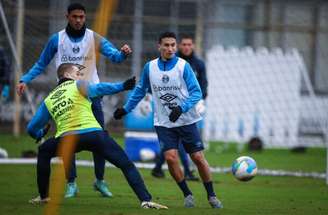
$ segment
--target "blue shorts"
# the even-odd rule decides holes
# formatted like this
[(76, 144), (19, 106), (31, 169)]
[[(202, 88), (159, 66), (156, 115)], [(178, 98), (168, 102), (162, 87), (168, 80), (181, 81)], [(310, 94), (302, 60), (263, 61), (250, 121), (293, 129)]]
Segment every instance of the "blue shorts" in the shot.
[(186, 152), (190, 154), (196, 152), (201, 151), (205, 148), (204, 147), (200, 137), (199, 132), (195, 123), (192, 124), (178, 127), (171, 128), (167, 128), (162, 126), (155, 126), (156, 133), (157, 133), (162, 152), (164, 152), (171, 149), (178, 149), (178, 144), (183, 144), (184, 148), (185, 148)]

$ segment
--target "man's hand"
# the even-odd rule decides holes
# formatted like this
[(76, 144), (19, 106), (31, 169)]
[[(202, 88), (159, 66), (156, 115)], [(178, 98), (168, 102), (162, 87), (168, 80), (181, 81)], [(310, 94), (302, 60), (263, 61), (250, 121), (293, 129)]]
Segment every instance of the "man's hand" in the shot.
[(204, 115), (206, 110), (205, 102), (202, 98), (196, 105), (195, 108), (197, 112), (201, 115)]
[(38, 138), (37, 138), (35, 143), (37, 143), (37, 145), (48, 132), (51, 126), (49, 123), (43, 128), (42, 136), (41, 136)]
[(182, 113), (182, 108), (180, 106), (176, 106), (174, 107), (170, 107), (170, 108), (172, 111), (169, 116), (169, 120), (172, 122), (176, 122), (181, 115)]
[(21, 96), (22, 96), (22, 95), (24, 92), (26, 88), (26, 84), (23, 82), (21, 82), (17, 84), (16, 89), (18, 95)]
[(126, 110), (123, 108), (117, 108), (114, 113), (113, 115), (115, 120), (116, 119), (117, 120), (122, 119), (123, 116), (127, 114)]
[(126, 80), (123, 84), (124, 91), (125, 90), (130, 90), (134, 88), (136, 84), (136, 77), (134, 76), (131, 78)]
[(128, 46), (130, 45), (124, 44), (121, 48), (120, 50), (127, 56), (131, 54), (132, 53), (132, 49)]

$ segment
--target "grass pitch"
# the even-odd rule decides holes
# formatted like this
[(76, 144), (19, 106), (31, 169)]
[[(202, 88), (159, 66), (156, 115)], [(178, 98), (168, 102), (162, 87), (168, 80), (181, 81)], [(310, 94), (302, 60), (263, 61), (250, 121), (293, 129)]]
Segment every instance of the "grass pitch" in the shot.
[[(153, 196), (154, 200), (168, 206), (170, 210), (164, 211), (146, 210), (140, 209), (140, 204), (119, 170), (115, 168), (107, 168), (105, 177), (115, 197), (109, 199), (101, 197), (99, 193), (93, 191), (92, 186), (94, 178), (93, 169), (88, 167), (78, 167), (78, 177), (77, 181), (80, 191), (79, 198), (65, 199), (60, 207), (59, 214), (79, 214), (83, 215), (104, 214), (210, 214), (238, 214), (242, 215), (251, 214), (328, 214), (328, 189), (324, 180), (307, 178), (283, 177), (257, 176), (251, 181), (246, 183), (240, 182), (234, 179), (231, 174), (214, 174), (215, 189), (220, 199), (224, 205), (223, 209), (217, 210), (210, 208), (206, 200), (205, 190), (200, 182), (190, 182), (189, 184), (194, 194), (196, 202), (196, 207), (192, 209), (183, 209), (183, 197), (177, 186), (166, 171), (166, 179), (156, 179), (150, 176), (150, 170), (141, 170), (147, 186)], [(294, 154), (286, 150), (267, 150), (261, 153), (252, 153), (244, 152), (240, 154), (236, 153), (234, 149), (230, 148), (221, 153), (217, 153), (219, 144), (214, 143), (211, 148), (206, 154), (211, 166), (230, 166), (234, 158), (246, 154), (255, 158), (260, 168), (325, 172), (325, 149), (312, 149), (303, 154)], [(36, 206), (30, 205), (26, 202), (37, 194), (35, 165), (0, 165), (0, 215), (33, 214), (43, 214), (43, 206)], [(22, 150), (37, 149), (31, 139), (27, 137), (16, 139), (7, 135), (0, 135), (0, 147), (7, 149), (11, 157), (19, 157)], [(79, 155), (79, 158), (90, 159), (90, 153), (84, 152)], [(119, 138), (119, 143), (123, 140)]]

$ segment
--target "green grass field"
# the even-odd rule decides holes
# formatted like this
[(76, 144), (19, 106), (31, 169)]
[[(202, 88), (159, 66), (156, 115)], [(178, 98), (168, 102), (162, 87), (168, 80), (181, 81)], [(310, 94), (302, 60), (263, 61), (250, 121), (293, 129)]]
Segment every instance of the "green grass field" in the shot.
[[(178, 188), (166, 171), (166, 179), (157, 179), (150, 177), (150, 170), (140, 170), (146, 183), (155, 200), (169, 206), (169, 211), (140, 210), (138, 201), (127, 184), (119, 170), (115, 168), (106, 169), (106, 178), (115, 197), (110, 199), (100, 197), (98, 193), (92, 190), (93, 174), (93, 169), (89, 167), (78, 167), (78, 182), (80, 193), (79, 198), (64, 200), (60, 208), (60, 214), (153, 214), (224, 214), (228, 215), (233, 214), (324, 214), (328, 214), (328, 189), (324, 180), (307, 178), (260, 176), (255, 177), (251, 182), (243, 183), (235, 180), (231, 174), (214, 174), (215, 189), (225, 208), (218, 211), (210, 208), (205, 198), (205, 192), (201, 183), (197, 182), (189, 182), (190, 186), (195, 196), (196, 202), (196, 207), (192, 209), (183, 208), (183, 198)], [(232, 147), (221, 153), (216, 153), (222, 146), (218, 143), (211, 143), (211, 149), (205, 152), (211, 166), (230, 166), (233, 160), (240, 155), (249, 155), (255, 158), (260, 168), (277, 169), (308, 172), (312, 171), (325, 172), (325, 149), (312, 149), (303, 154), (294, 154), (287, 150), (266, 150), (260, 153), (251, 153), (244, 151), (238, 155)], [(43, 206), (32, 206), (26, 202), (37, 195), (35, 176), (35, 167), (31, 165), (7, 165), (0, 165), (0, 214), (8, 214), (12, 215), (21, 214), (43, 214)], [(0, 135), (0, 147), (8, 150), (10, 157), (20, 157), (22, 150), (37, 149), (31, 138), (24, 136), (18, 140), (8, 135)], [(82, 159), (91, 159), (89, 152), (82, 152), (78, 157)], [(116, 137), (119, 142), (123, 142), (122, 138)]]

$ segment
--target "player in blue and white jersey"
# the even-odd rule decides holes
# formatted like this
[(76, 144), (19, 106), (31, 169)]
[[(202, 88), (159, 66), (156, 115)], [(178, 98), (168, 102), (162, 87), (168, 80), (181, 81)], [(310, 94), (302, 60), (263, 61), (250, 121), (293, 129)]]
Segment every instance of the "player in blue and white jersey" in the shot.
[(208, 201), (213, 208), (221, 208), (222, 204), (217, 198), (213, 187), (212, 178), (207, 160), (202, 152), (204, 148), (196, 124), (201, 118), (195, 107), (196, 103), (202, 98), (202, 93), (199, 84), (189, 63), (175, 55), (177, 47), (175, 34), (171, 32), (165, 32), (160, 35), (158, 42), (158, 48), (160, 53), (160, 57), (150, 61), (145, 65), (142, 74), (141, 79), (126, 103), (122, 108), (118, 108), (114, 113), (114, 119), (120, 119), (125, 115), (135, 108), (139, 101), (145, 96), (146, 92), (150, 89), (152, 93), (154, 102), (154, 126), (159, 139), (160, 144), (169, 168), (169, 171), (183, 193), (185, 198), (184, 203), (184, 207), (194, 207), (194, 198), (187, 184), (182, 171), (179, 165), (178, 156), (178, 145), (182, 143), (185, 149), (197, 167), (207, 193)]
[[(28, 72), (21, 77), (20, 82), (17, 86), (17, 93), (21, 96), (27, 85), (36, 77), (44, 72), (46, 67), (53, 58), (57, 69), (62, 63), (72, 63), (81, 65), (82, 70), (81, 71), (82, 79), (91, 83), (95, 84), (99, 83), (99, 79), (96, 64), (96, 52), (98, 51), (103, 55), (110, 59), (114, 63), (121, 63), (132, 52), (128, 45), (123, 45), (121, 49), (117, 50), (110, 42), (95, 32), (87, 28), (85, 23), (86, 17), (86, 10), (84, 6), (78, 3), (73, 3), (68, 6), (66, 17), (68, 21), (66, 28), (51, 36), (42, 53), (39, 59)], [(112, 195), (107, 186), (104, 180), (105, 159), (95, 153), (93, 153), (95, 173), (96, 179), (94, 183), (94, 188), (100, 192), (104, 197), (111, 197)], [(68, 198), (76, 196), (78, 192), (77, 184), (75, 182), (76, 175), (75, 158), (74, 156), (72, 163), (71, 173), (67, 177), (68, 182), (65, 197)], [(92, 107), (93, 113), (100, 125), (104, 128), (104, 116), (101, 103), (102, 97), (92, 98)]]

